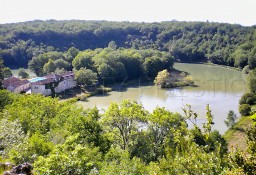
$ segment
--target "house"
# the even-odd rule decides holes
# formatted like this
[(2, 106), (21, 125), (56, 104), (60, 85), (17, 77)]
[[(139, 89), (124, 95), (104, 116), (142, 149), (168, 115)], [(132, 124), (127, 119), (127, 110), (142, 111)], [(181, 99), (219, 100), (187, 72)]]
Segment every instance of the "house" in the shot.
[(7, 89), (12, 92), (19, 93), (23, 91), (25, 92), (29, 90), (30, 88), (30, 82), (27, 80), (22, 80), (18, 78), (14, 77), (10, 77), (10, 78), (3, 80), (3, 86), (6, 90)]
[(31, 93), (40, 93), (47, 96), (52, 94), (53, 92), (56, 93), (60, 93), (68, 89), (69, 89), (73, 88), (77, 86), (77, 84), (75, 80), (74, 73), (71, 71), (69, 71), (62, 74), (56, 74), (54, 73), (46, 75), (48, 76), (42, 77), (38, 77), (30, 80), (31, 82)]

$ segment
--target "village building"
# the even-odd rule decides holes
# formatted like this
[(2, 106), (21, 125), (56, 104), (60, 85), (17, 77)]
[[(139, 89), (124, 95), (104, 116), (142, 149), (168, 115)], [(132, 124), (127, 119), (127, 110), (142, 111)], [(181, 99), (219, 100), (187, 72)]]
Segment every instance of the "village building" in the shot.
[(17, 93), (24, 92), (28, 91), (30, 88), (30, 82), (27, 80), (22, 80), (18, 78), (14, 77), (10, 77), (10, 78), (3, 80), (3, 86), (4, 88), (9, 90), (9, 91)]
[(72, 71), (69, 71), (62, 74), (56, 74), (54, 73), (46, 75), (48, 76), (42, 77), (37, 77), (30, 80), (31, 84), (31, 93), (33, 93), (38, 94), (38, 93), (42, 94), (46, 96), (50, 95), (53, 93), (60, 93), (68, 89), (70, 89), (76, 87), (77, 85), (74, 74)]

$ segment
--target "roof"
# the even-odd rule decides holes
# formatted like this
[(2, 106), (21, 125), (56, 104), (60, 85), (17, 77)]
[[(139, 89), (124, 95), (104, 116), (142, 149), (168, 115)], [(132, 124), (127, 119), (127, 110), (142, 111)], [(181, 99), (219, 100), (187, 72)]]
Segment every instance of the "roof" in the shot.
[(53, 73), (49, 74), (44, 77), (48, 79), (52, 79), (59, 80), (62, 76), (63, 75)]
[(51, 83), (56, 81), (55, 80), (50, 78), (46, 79), (44, 79), (39, 81), (33, 82), (32, 81), (31, 85), (43, 85)]
[(31, 82), (33, 86), (34, 85), (44, 85), (55, 82), (61, 80), (61, 78), (64, 78), (65, 79), (72, 76), (72, 77), (74, 76), (74, 72), (71, 71), (67, 71), (67, 72), (61, 74), (57, 74), (53, 73), (49, 74), (44, 77), (37, 77), (42, 79), (38, 79), (38, 81)]
[(46, 79), (45, 77), (36, 77), (28, 80), (31, 82), (32, 83)]
[(16, 88), (18, 87), (26, 84), (30, 82), (27, 80), (19, 80), (21, 79), (14, 77), (13, 77), (3, 80), (3, 87), (6, 88), (10, 86), (12, 86)]
[(70, 77), (74, 77), (74, 72), (70, 71), (66, 71), (68, 72), (65, 72), (61, 74), (64, 79), (68, 79)]
[(68, 72), (65, 72), (61, 74), (63, 77), (68, 76), (74, 76), (74, 72), (70, 71), (66, 71)]

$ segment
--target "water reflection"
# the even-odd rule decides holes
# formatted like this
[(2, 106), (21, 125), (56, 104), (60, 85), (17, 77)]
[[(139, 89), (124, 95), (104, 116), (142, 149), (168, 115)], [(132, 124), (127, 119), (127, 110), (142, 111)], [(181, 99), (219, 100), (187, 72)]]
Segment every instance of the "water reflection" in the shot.
[(92, 107), (96, 106), (100, 109), (106, 109), (112, 101), (119, 103), (124, 99), (129, 99), (141, 102), (147, 110), (152, 111), (157, 106), (164, 107), (173, 112), (178, 112), (183, 113), (182, 108), (186, 104), (190, 104), (193, 110), (199, 114), (199, 123), (202, 123), (205, 119), (206, 105), (209, 104), (213, 114), (215, 123), (214, 128), (219, 130), (223, 134), (227, 129), (224, 123), (229, 110), (233, 110), (238, 115), (238, 102), (245, 89), (245, 80), (241, 73), (241, 72), (229, 69), (207, 65), (193, 64), (187, 64), (177, 63), (173, 66), (177, 69), (190, 73), (194, 79), (195, 83), (198, 87), (192, 87), (168, 89), (162, 89), (156, 86), (152, 86), (152, 81), (150, 86), (144, 86), (142, 79), (138, 79), (138, 86), (129, 88), (122, 90), (110, 92), (108, 96), (98, 96), (89, 98), (87, 102), (77, 102), (84, 107)]

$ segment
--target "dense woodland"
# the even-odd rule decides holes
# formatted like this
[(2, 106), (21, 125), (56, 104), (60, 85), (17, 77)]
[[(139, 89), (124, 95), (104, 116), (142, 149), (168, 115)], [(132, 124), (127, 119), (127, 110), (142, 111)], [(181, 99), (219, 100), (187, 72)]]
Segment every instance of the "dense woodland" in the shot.
[(255, 68), (256, 60), (256, 49), (255, 44), (256, 36), (255, 27), (245, 27), (238, 25), (224, 24), (220, 23), (198, 22), (181, 22), (173, 21), (169, 22), (153, 23), (114, 22), (100, 21), (59, 21), (52, 20), (48, 21), (35, 21), (11, 24), (4, 24), (0, 25), (0, 56), (4, 60), (5, 66), (12, 67), (26, 67), (29, 61), (34, 57), (44, 53), (53, 51), (62, 52), (66, 52), (69, 48), (74, 47), (80, 50), (103, 48), (107, 47), (110, 42), (114, 41), (117, 47), (140, 49), (154, 49), (168, 52), (177, 60), (188, 62), (196, 62), (209, 61), (213, 63), (220, 64), (242, 68), (249, 64), (251, 69)]

